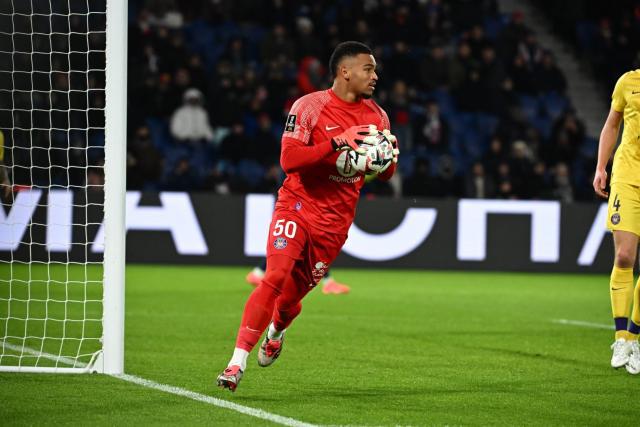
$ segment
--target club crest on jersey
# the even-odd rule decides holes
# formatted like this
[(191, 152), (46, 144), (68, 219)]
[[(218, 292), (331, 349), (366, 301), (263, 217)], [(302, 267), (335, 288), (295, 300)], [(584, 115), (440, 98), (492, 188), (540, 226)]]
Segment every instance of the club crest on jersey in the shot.
[(286, 121), (285, 127), (285, 131), (290, 132), (294, 132), (295, 128), (296, 119), (296, 115), (294, 114), (289, 114)]
[(312, 270), (312, 275), (314, 283), (318, 283), (324, 276), (328, 268), (328, 264), (322, 261), (317, 261), (319, 262), (316, 262), (313, 269)]
[(282, 237), (277, 237), (273, 243), (274, 248), (280, 250), (286, 248), (287, 244), (288, 244), (286, 239)]
[(614, 225), (616, 225), (620, 223), (621, 218), (619, 213), (614, 213), (611, 217), (611, 223)]

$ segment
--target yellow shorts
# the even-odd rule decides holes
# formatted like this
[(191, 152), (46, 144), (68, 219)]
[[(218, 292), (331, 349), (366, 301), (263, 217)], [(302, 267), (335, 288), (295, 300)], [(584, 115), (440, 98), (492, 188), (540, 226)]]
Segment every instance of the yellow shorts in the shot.
[(628, 231), (640, 236), (640, 187), (629, 184), (616, 182), (612, 184), (608, 202), (608, 206), (607, 229), (614, 231)]

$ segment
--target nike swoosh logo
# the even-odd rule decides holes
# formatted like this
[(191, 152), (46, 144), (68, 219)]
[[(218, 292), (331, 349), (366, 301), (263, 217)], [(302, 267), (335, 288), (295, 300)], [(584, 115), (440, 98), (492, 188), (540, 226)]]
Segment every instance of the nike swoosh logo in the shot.
[(639, 94), (640, 92), (640, 91), (632, 91), (632, 94)]
[(261, 332), (260, 330), (254, 329), (247, 326), (245, 326), (246, 329), (252, 332)]
[(620, 290), (624, 288), (613, 288), (612, 286), (611, 290), (614, 291)]
[(329, 131), (340, 128), (340, 126), (327, 126), (329, 125), (325, 126), (325, 130), (328, 131)]

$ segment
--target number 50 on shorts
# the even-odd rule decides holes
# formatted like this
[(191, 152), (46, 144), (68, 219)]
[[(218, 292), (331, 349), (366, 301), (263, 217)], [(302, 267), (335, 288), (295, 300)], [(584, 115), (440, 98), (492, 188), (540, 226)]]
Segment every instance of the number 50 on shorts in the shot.
[(274, 226), (274, 230), (272, 234), (275, 237), (279, 236), (283, 234), (289, 238), (294, 238), (297, 231), (297, 224), (293, 221), (284, 219), (280, 219), (276, 221)]

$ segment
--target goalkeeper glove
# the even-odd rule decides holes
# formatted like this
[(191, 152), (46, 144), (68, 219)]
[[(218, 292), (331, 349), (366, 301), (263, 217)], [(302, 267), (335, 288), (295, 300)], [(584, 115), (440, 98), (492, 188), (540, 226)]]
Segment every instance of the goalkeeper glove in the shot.
[(397, 147), (397, 139), (395, 135), (391, 134), (390, 130), (385, 129), (380, 133), (391, 143), (392, 147), (392, 162), (388, 162), (381, 170), (376, 173), (380, 174), (383, 173), (389, 168), (392, 163), (397, 163), (398, 160), (399, 150)]
[(358, 146), (363, 143), (366, 137), (378, 134), (377, 129), (375, 125), (361, 125), (359, 126), (354, 126), (337, 135), (330, 140), (334, 151), (347, 150), (353, 150), (360, 154), (366, 154), (366, 148)]
[(391, 134), (390, 130), (385, 128), (382, 132), (382, 133), (392, 145), (393, 147), (393, 152), (392, 150), (393, 158), (393, 163), (397, 163), (398, 159), (398, 156), (400, 152), (398, 148), (397, 139), (395, 135)]

